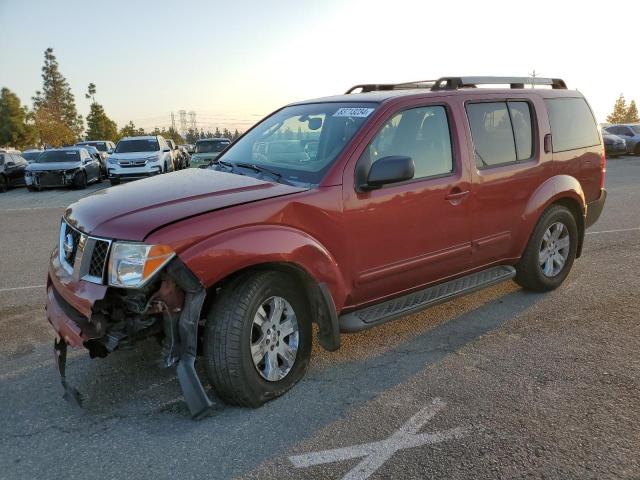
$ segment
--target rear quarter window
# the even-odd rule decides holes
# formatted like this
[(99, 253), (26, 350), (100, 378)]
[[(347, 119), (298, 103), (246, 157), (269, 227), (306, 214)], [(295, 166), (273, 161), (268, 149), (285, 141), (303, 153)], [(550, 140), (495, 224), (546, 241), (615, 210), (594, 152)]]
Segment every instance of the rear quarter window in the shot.
[(586, 102), (583, 98), (558, 98), (554, 99), (545, 99), (548, 112), (552, 133), (553, 152), (559, 152), (583, 148), (598, 145), (600, 142), (597, 127), (594, 116)]

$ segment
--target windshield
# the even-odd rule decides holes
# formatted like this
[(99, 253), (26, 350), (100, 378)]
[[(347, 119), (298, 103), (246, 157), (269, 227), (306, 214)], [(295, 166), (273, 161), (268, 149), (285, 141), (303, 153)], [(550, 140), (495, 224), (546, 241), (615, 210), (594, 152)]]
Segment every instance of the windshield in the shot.
[(36, 163), (43, 163), (66, 162), (78, 162), (80, 159), (78, 150), (51, 150), (42, 152), (36, 159)]
[(159, 150), (159, 145), (157, 139), (142, 139), (138, 140), (129, 140), (119, 141), (115, 149), (115, 153), (148, 152), (153, 152)]
[(22, 155), (23, 158), (30, 162), (35, 160), (42, 152), (40, 151), (36, 151), (32, 152), (24, 152)]
[(633, 125), (635, 126), (631, 126), (631, 129), (635, 132), (633, 133), (640, 134), (640, 125)]
[(230, 144), (230, 140), (213, 140), (209, 141), (200, 141), (196, 143), (195, 149), (195, 153), (219, 153)]
[(105, 152), (108, 150), (107, 147), (106, 142), (82, 142), (77, 144), (78, 145), (87, 145), (95, 147), (98, 151)]
[(369, 103), (319, 103), (286, 107), (264, 120), (235, 143), (219, 157), (222, 162), (254, 164), (277, 173), (287, 180), (309, 184), (318, 184), (342, 150), (373, 112), (377, 105)]

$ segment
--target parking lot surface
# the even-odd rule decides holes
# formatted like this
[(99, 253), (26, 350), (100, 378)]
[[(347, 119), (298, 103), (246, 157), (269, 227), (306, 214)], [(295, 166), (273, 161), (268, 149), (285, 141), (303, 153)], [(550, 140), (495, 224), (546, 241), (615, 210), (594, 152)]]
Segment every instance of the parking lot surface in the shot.
[(102, 359), (90, 360), (83, 350), (72, 352), (67, 369), (69, 380), (84, 394), (85, 408), (80, 412), (65, 402), (53, 362), (52, 333), (43, 311), (47, 263), (65, 205), (108, 184), (96, 185), (84, 191), (53, 190), (34, 194), (18, 188), (0, 196), (0, 473), (2, 479), (128, 478), (181, 479), (202, 478), (326, 478), (640, 478), (640, 310), (637, 293), (640, 289), (640, 158), (625, 157), (609, 161), (607, 180), (609, 195), (601, 220), (588, 231), (583, 253), (562, 287), (548, 294), (526, 293), (511, 281), (368, 331), (344, 336), (341, 350), (330, 354), (315, 346), (308, 375), (285, 396), (255, 410), (220, 405), (210, 417), (192, 422), (182, 401), (174, 370), (159, 370), (155, 364), (160, 347), (151, 341)]

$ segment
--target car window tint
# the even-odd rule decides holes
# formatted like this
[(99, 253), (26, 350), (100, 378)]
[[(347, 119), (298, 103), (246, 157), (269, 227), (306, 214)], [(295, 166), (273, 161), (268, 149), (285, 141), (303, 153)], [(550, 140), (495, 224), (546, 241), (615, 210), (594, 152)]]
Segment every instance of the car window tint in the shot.
[(476, 164), (478, 168), (483, 168), (517, 161), (516, 148), (507, 102), (491, 102), (489, 103), (477, 103), (467, 104), (466, 108), (469, 120), (475, 151)]
[(526, 102), (508, 102), (508, 105), (515, 138), (517, 160), (525, 160), (533, 157), (533, 142), (532, 119), (529, 104)]
[(453, 168), (451, 140), (446, 110), (443, 106), (430, 106), (410, 109), (397, 113), (382, 127), (369, 145), (365, 153), (372, 164), (379, 159), (388, 156), (408, 156), (413, 159), (415, 166), (414, 178), (421, 178), (450, 173)]
[(586, 102), (583, 98), (558, 98), (545, 100), (548, 110), (552, 133), (553, 152), (557, 152), (577, 149), (597, 145), (600, 143), (596, 122), (590, 109)]
[(0, 154), (0, 166), (3, 165), (4, 165), (5, 161), (5, 156), (4, 154)]

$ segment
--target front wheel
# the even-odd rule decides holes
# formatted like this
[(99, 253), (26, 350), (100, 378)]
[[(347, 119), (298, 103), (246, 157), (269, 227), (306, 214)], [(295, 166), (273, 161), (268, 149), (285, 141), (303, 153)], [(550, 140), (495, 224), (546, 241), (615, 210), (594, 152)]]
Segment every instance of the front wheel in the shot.
[(522, 257), (516, 267), (516, 276), (515, 281), (525, 289), (541, 292), (552, 290), (560, 286), (569, 273), (576, 255), (578, 240), (578, 230), (574, 216), (565, 206), (555, 205), (547, 209), (540, 218), (536, 226)]
[(308, 366), (311, 352), (312, 333), (310, 312), (306, 299), (297, 286), (289, 277), (281, 273), (273, 272), (258, 272), (241, 276), (224, 288), (211, 310), (205, 327), (204, 352), (206, 373), (217, 394), (227, 403), (257, 408), (266, 402), (283, 394), (303, 377)]
[(85, 189), (87, 186), (87, 177), (85, 172), (79, 172), (75, 175), (74, 179), (73, 184), (76, 189)]

